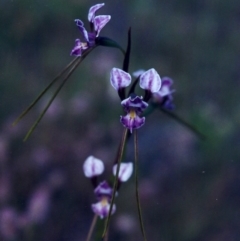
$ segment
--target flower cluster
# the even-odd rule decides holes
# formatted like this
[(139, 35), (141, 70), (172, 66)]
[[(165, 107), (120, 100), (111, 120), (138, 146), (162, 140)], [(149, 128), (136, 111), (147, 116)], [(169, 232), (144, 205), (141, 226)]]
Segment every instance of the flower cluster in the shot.
[(75, 40), (75, 45), (71, 52), (71, 55), (80, 56), (81, 56), (84, 50), (86, 50), (91, 47), (95, 46), (95, 41), (99, 34), (102, 28), (110, 21), (111, 17), (110, 15), (103, 15), (95, 16), (96, 11), (105, 5), (104, 3), (100, 4), (97, 4), (93, 6), (89, 9), (88, 18), (88, 20), (90, 24), (90, 32), (89, 32), (85, 29), (84, 24), (80, 19), (76, 19), (75, 22), (77, 26), (84, 38), (85, 42), (81, 42), (79, 38)]
[[(113, 194), (113, 190), (110, 186), (106, 180), (104, 180), (97, 185), (94, 190), (94, 193), (98, 201), (97, 203), (93, 204), (92, 203), (92, 208), (93, 212), (101, 218), (103, 218), (107, 217), (110, 209), (110, 202)], [(83, 169), (85, 176), (92, 179), (94, 184), (95, 184), (95, 178), (103, 173), (104, 169), (104, 165), (102, 161), (98, 159), (93, 156), (89, 156), (85, 161), (83, 165)], [(133, 164), (131, 163), (121, 163), (118, 178), (119, 183), (125, 182), (131, 177), (133, 170)], [(116, 173), (117, 165), (113, 165), (113, 174), (115, 177)], [(112, 209), (111, 214), (114, 214), (116, 210), (116, 205), (114, 204)], [(120, 186), (121, 185), (119, 185), (118, 190)]]
[[(120, 116), (120, 120), (124, 127), (128, 128), (132, 134), (133, 129), (137, 129), (144, 125), (145, 121), (145, 117), (141, 117), (141, 115), (148, 106), (147, 102), (151, 96), (151, 94), (156, 93), (160, 90), (161, 86), (161, 79), (159, 75), (156, 70), (152, 68), (147, 71), (145, 71), (138, 76), (139, 83), (140, 87), (146, 91), (145, 98), (139, 96), (134, 93), (130, 93), (129, 97), (121, 101), (121, 106), (122, 104), (124, 111), (128, 114), (125, 116)], [(130, 74), (122, 70), (117, 68), (113, 68), (110, 75), (110, 80), (112, 87), (118, 91), (125, 89), (131, 84), (131, 78)]]

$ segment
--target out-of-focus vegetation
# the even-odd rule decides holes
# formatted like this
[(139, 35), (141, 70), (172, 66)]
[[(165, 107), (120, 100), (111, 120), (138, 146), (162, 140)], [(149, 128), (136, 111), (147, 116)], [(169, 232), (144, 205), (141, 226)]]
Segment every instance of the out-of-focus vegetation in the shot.
[[(189, 1), (165, 0), (113, 1), (107, 0), (104, 8), (98, 11), (102, 14), (110, 14), (112, 19), (100, 34), (117, 40), (121, 45), (126, 46), (128, 28), (132, 26), (133, 40), (130, 71), (154, 67), (162, 76), (171, 76), (174, 80), (176, 113), (193, 125), (207, 136), (203, 142), (188, 130), (160, 112), (147, 118), (145, 126), (139, 130), (140, 187), (143, 213), (147, 236), (153, 241), (213, 241), (238, 240), (240, 227), (240, 163), (239, 143), (240, 139), (240, 104), (239, 100), (240, 72), (240, 2), (234, 0), (224, 1)], [(91, 154), (103, 160), (106, 164), (108, 175), (121, 135), (122, 127), (118, 120), (122, 110), (117, 95), (109, 83), (109, 74), (112, 67), (122, 67), (122, 55), (118, 50), (99, 47), (87, 57), (65, 86), (36, 130), (26, 143), (22, 142), (23, 137), (44, 106), (51, 95), (51, 91), (26, 118), (13, 128), (11, 124), (18, 115), (72, 58), (69, 54), (74, 44), (75, 38), (82, 38), (73, 20), (78, 17), (87, 23), (88, 8), (98, 2), (92, 1), (59, 1), (1, 0), (0, 5), (1, 12), (0, 21), (0, 162), (0, 239), (9, 241), (18, 240), (52, 241), (85, 240), (92, 218), (91, 203), (96, 202), (89, 180), (83, 176), (82, 163)], [(110, 240), (141, 240), (134, 191), (134, 178), (125, 184), (117, 198), (117, 211), (111, 221)], [(133, 161), (133, 144), (129, 142), (126, 161)]]

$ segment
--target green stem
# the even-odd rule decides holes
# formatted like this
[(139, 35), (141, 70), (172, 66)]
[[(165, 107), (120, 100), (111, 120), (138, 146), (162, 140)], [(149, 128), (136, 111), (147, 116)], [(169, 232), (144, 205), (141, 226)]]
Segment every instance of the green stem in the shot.
[(114, 202), (116, 194), (118, 183), (118, 179), (120, 167), (121, 162), (124, 150), (124, 148), (128, 131), (127, 127), (126, 129), (125, 127), (122, 137), (121, 144), (119, 149), (117, 165), (116, 175), (114, 181), (113, 193), (112, 196), (110, 206), (109, 212), (106, 220), (104, 230), (102, 235), (102, 239), (104, 239), (105, 236), (108, 229), (109, 224), (111, 215)]
[(32, 109), (41, 98), (51, 87), (55, 82), (65, 74), (67, 70), (71, 68), (77, 61), (80, 57), (77, 57), (69, 63), (54, 79), (50, 83), (38, 96), (17, 118), (13, 123), (13, 126), (17, 124), (28, 112)]
[(91, 238), (93, 233), (94, 228), (96, 225), (96, 223), (98, 216), (96, 215), (95, 214), (91, 224), (87, 237), (86, 241), (90, 241)]
[(92, 47), (86, 54), (81, 57), (83, 58), (79, 58), (76, 64), (71, 68), (66, 77), (65, 77), (60, 85), (54, 93), (53, 95), (46, 106), (42, 112), (39, 116), (38, 118), (31, 127), (27, 133), (24, 139), (24, 141), (26, 141), (35, 129), (38, 124), (41, 120), (55, 98), (62, 88), (67, 81), (70, 77), (74, 71), (78, 66), (84, 59), (93, 49)]
[(137, 130), (135, 130), (134, 133), (134, 147), (135, 165), (135, 180), (136, 188), (135, 186), (136, 193), (136, 197), (137, 203), (138, 213), (140, 224), (141, 231), (144, 239), (144, 241), (148, 241), (147, 240), (144, 228), (142, 214), (140, 202), (138, 187), (138, 145)]

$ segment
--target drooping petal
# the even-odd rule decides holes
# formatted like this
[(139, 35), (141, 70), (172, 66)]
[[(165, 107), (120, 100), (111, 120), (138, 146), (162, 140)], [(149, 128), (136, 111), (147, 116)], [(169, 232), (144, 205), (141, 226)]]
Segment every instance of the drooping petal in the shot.
[(89, 42), (88, 33), (84, 26), (84, 23), (79, 19), (75, 19), (75, 22), (80, 31), (84, 37), (84, 39), (88, 42)]
[(120, 88), (124, 88), (130, 85), (131, 81), (131, 77), (130, 74), (118, 68), (113, 68), (110, 74), (110, 79), (111, 85), (112, 85), (114, 89), (119, 90)]
[(141, 74), (140, 79), (140, 83), (139, 83), (141, 88), (147, 90), (148, 90), (153, 93), (158, 92), (161, 86), (161, 79), (159, 75), (156, 71), (156, 70), (152, 68), (145, 72), (146, 73)]
[(110, 21), (111, 17), (110, 15), (98, 15), (100, 16), (96, 16), (93, 21), (94, 27), (95, 32), (96, 30), (96, 37), (98, 37), (101, 30), (106, 24)]
[(81, 56), (82, 52), (82, 47), (80, 39), (76, 39), (75, 41), (75, 45), (70, 54), (71, 55), (77, 56)]
[(91, 22), (93, 22), (93, 20), (95, 16), (95, 12), (106, 4), (102, 3), (101, 4), (97, 4), (93, 6), (89, 9), (88, 17), (88, 21)]
[(120, 117), (120, 121), (123, 125), (125, 127), (129, 129), (132, 134), (133, 129), (137, 129), (143, 126), (145, 122), (145, 117), (140, 117), (136, 115), (133, 117), (131, 113), (129, 114), (125, 115), (127, 116), (122, 116)]
[[(92, 209), (95, 214), (96, 214), (102, 219), (107, 217), (110, 210), (110, 203), (106, 202), (105, 204), (105, 200), (102, 200), (95, 204), (92, 204)], [(115, 213), (116, 209), (116, 205), (114, 204), (113, 203), (112, 210), (111, 214), (113, 215)]]
[[(129, 162), (131, 163), (122, 163), (120, 164), (119, 177), (118, 175), (119, 181), (124, 182), (125, 182), (129, 179), (132, 174), (133, 170), (133, 163)], [(116, 163), (113, 167), (113, 172), (114, 176), (116, 176), (117, 166), (117, 165)]]
[(83, 169), (85, 176), (89, 178), (100, 175), (102, 174), (104, 170), (104, 166), (103, 162), (99, 159), (96, 158), (92, 156), (89, 156), (85, 161), (83, 165)]

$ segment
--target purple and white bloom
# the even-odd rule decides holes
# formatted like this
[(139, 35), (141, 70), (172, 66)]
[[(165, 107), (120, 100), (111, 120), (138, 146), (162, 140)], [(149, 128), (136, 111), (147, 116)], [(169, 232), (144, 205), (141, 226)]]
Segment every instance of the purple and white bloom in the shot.
[(122, 116), (120, 117), (120, 121), (123, 125), (124, 126), (129, 129), (132, 134), (132, 132), (133, 129), (137, 129), (144, 125), (145, 121), (145, 117), (140, 117), (140, 116), (145, 109), (147, 108), (148, 104), (144, 101), (143, 101), (142, 97), (136, 96), (134, 97), (130, 96), (130, 97), (122, 101), (121, 104), (127, 114), (126, 116)]
[[(131, 95), (131, 96), (123, 100), (122, 100), (121, 104), (127, 114), (125, 117), (121, 116), (120, 119), (121, 123), (132, 132), (133, 129), (137, 129), (144, 125), (145, 121), (145, 117), (140, 117), (143, 111), (147, 108), (148, 104), (143, 100), (143, 98), (135, 95)], [(140, 73), (137, 73), (139, 78), (139, 84), (141, 88), (145, 90), (149, 93), (154, 93), (159, 91), (161, 86), (161, 79), (159, 75), (156, 70), (152, 68), (146, 71), (141, 70)], [(110, 74), (110, 82), (114, 89), (118, 91), (125, 88), (131, 84), (131, 76), (126, 72), (122, 70), (117, 68), (113, 68)]]
[(139, 84), (141, 88), (150, 91), (152, 93), (158, 92), (160, 90), (161, 84), (161, 79), (159, 75), (156, 70), (152, 68), (145, 72), (140, 75), (140, 82)]
[(100, 3), (102, 4), (97, 4), (93, 6), (89, 9), (88, 18), (88, 20), (90, 24), (90, 32), (89, 32), (85, 29), (84, 24), (80, 19), (76, 19), (75, 22), (80, 31), (84, 38), (85, 42), (81, 42), (79, 38), (75, 40), (75, 45), (71, 52), (71, 55), (80, 56), (81, 56), (83, 51), (91, 47), (95, 46), (95, 41), (103, 27), (110, 21), (111, 17), (110, 15), (103, 15), (95, 16), (96, 11), (105, 5), (104, 3)]
[(131, 82), (131, 78), (130, 74), (118, 68), (113, 68), (110, 73), (110, 82), (114, 89), (118, 90), (117, 91), (122, 88), (125, 88), (129, 86)]
[[(120, 182), (125, 182), (131, 177), (133, 170), (133, 163), (129, 162), (130, 163), (121, 163), (120, 165), (119, 174), (118, 178)], [(116, 175), (117, 169), (117, 165), (116, 163), (113, 167), (113, 173), (115, 177)]]
[[(113, 190), (106, 181), (103, 181), (95, 188), (94, 192), (98, 200), (98, 202), (94, 204), (92, 204), (92, 209), (94, 213), (98, 215), (101, 219), (107, 217), (110, 209), (110, 203), (113, 192)], [(113, 205), (111, 214), (114, 214), (116, 210), (116, 206), (114, 203)]]
[(86, 177), (91, 178), (102, 174), (104, 170), (104, 166), (103, 162), (99, 159), (98, 159), (93, 156), (89, 156), (85, 161), (83, 165), (83, 170)]
[(174, 108), (173, 99), (172, 93), (176, 91), (172, 89), (173, 81), (171, 78), (167, 77), (163, 77), (162, 80), (162, 85), (159, 91), (153, 94), (153, 100), (154, 102), (159, 104), (165, 108), (171, 110)]

